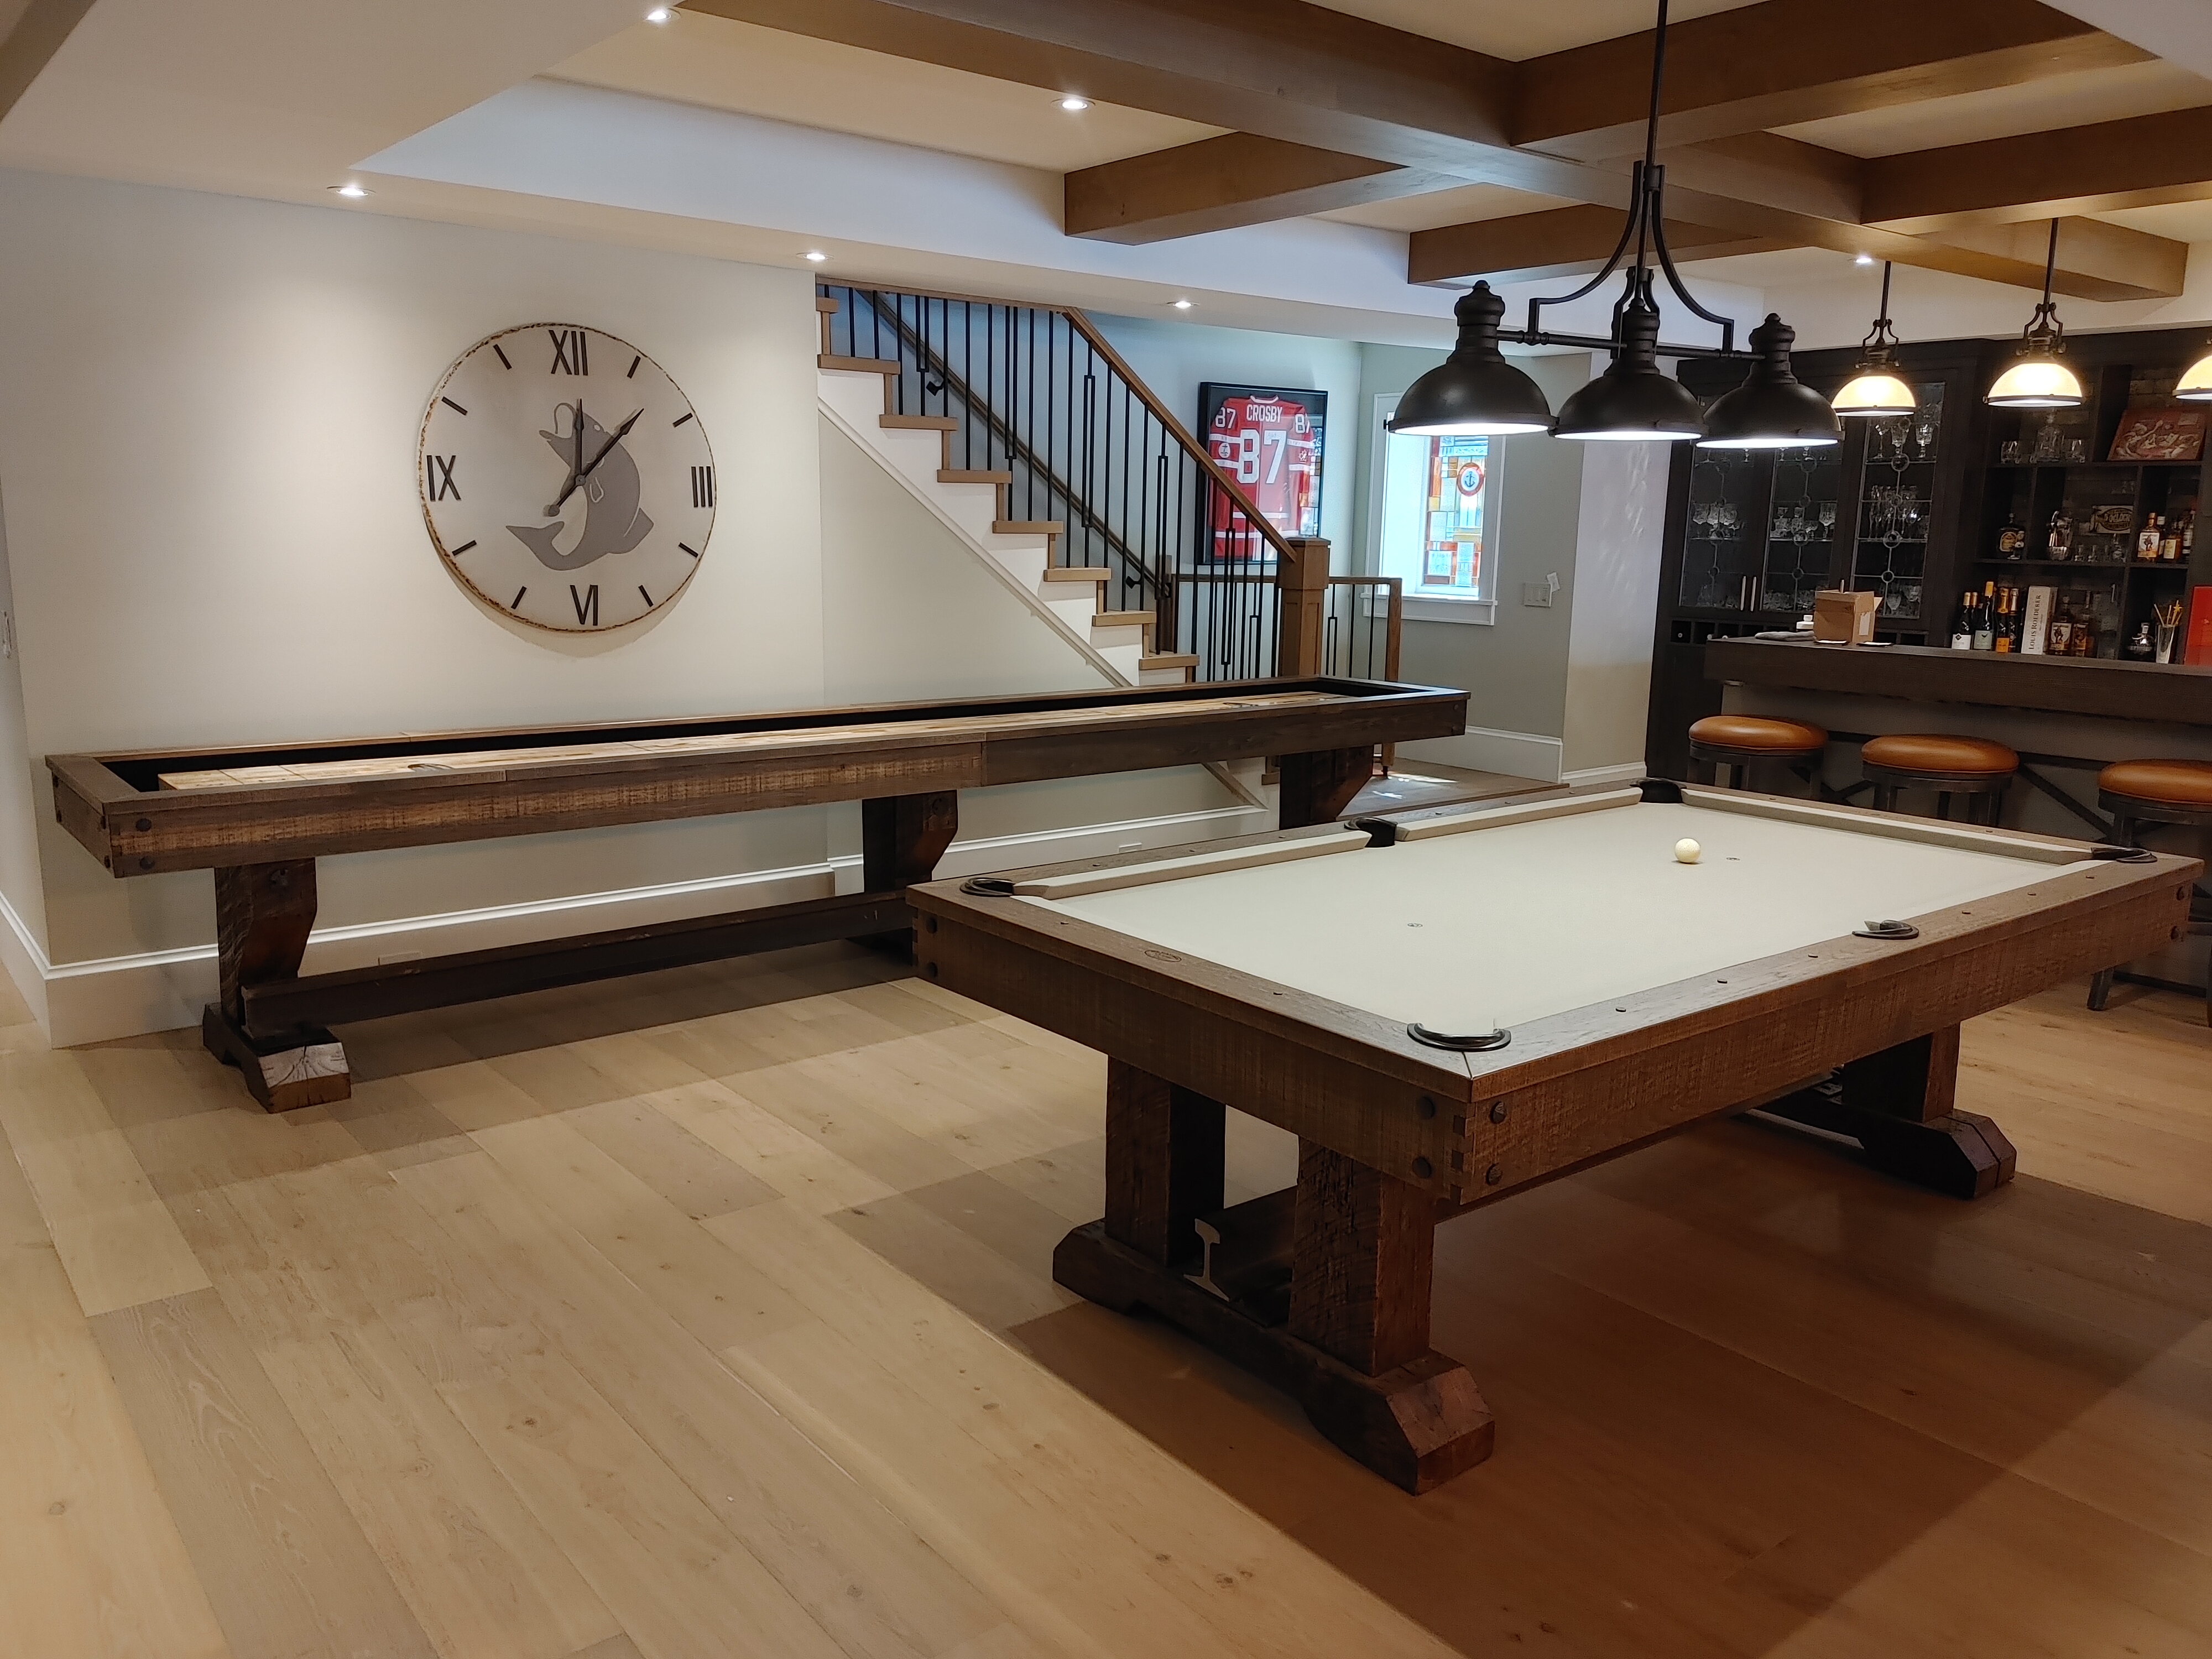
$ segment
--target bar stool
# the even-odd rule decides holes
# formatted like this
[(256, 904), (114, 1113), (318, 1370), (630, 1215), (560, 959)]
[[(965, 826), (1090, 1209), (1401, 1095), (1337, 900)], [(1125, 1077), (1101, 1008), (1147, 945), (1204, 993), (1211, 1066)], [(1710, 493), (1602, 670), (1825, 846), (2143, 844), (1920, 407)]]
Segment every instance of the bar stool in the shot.
[[(2099, 776), (2099, 805), (2114, 816), (2114, 836), (2123, 846), (2136, 847), (2142, 823), (2212, 826), (2212, 764), (2180, 759), (2124, 762), (2105, 768)], [(2116, 978), (2176, 990), (2196, 989), (2145, 975), (2130, 975), (2118, 967), (2100, 971), (2093, 978), (2087, 1005), (2092, 1011), (2102, 1011)], [(2191, 899), (2191, 933), (2212, 933), (2212, 918), (2205, 915), (2201, 893)], [(2207, 1024), (2212, 1025), (2212, 975), (2207, 975)]]
[(1937, 792), (1937, 817), (1948, 820), (1953, 794), (1966, 796), (1966, 822), (1975, 822), (1974, 802), (1978, 798), (1984, 803), (1982, 822), (1994, 826), (1997, 823), (2004, 792), (2020, 766), (2017, 753), (2002, 744), (1966, 737), (1931, 734), (1893, 734), (1871, 738), (1862, 746), (1861, 759), (1863, 775), (1875, 785), (1873, 804), (1876, 810), (1894, 811), (1901, 789), (1928, 788)]
[(1759, 763), (1807, 767), (1818, 793), (1818, 769), (1828, 739), (1825, 729), (1793, 720), (1723, 714), (1700, 718), (1689, 727), (1689, 755), (1693, 761), (1704, 761), (1713, 768), (1713, 781), (1718, 786), (1722, 767), (1731, 769), (1728, 787), (1744, 789), (1751, 769)]

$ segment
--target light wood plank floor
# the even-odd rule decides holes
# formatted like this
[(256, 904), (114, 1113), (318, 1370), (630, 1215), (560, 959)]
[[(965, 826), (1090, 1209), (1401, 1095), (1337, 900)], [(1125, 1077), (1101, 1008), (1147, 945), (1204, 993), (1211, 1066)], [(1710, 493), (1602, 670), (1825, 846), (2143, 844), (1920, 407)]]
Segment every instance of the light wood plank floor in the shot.
[[(1052, 1243), (1100, 1209), (1101, 1060), (838, 946), (390, 1021), (346, 1034), (363, 1082), (348, 1103), (269, 1119), (185, 1033), (50, 1054), (15, 1005), (0, 1010), (0, 1653), (13, 1656), (567, 1656), (1490, 1655), (1902, 1657), (2212, 1654), (2212, 1034), (2186, 1000), (2124, 990), (2099, 1018), (2068, 988), (1973, 1024), (1962, 1093), (2021, 1145), (2021, 1179), (1971, 1207), (1896, 1186), (1776, 1129), (1725, 1122), (1459, 1220), (1439, 1235), (1437, 1345), (1473, 1365), (1501, 1419), (1497, 1456), (1437, 1494), (1412, 1500), (1338, 1456), (1282, 1401), (1160, 1328), (1078, 1304), (1049, 1280)], [(1232, 1198), (1283, 1185), (1295, 1164), (1287, 1138), (1232, 1116)]]

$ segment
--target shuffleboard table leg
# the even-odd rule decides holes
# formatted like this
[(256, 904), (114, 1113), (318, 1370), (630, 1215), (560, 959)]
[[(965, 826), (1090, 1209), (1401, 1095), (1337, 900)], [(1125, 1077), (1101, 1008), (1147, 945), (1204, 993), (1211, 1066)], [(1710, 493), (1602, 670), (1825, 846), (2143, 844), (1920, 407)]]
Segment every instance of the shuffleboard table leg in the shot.
[(1337, 820), (1373, 775), (1374, 750), (1370, 745), (1279, 757), (1279, 826), (1283, 829), (1300, 828)]
[[(1428, 1347), (1435, 1200), (1425, 1192), (1310, 1142), (1302, 1142), (1298, 1187), (1223, 1210), (1223, 1106), (1120, 1060), (1109, 1060), (1106, 1218), (1071, 1231), (1054, 1254), (1054, 1280), (1089, 1299), (1125, 1314), (1143, 1308), (1297, 1400), (1317, 1430), (1355, 1459), (1410, 1492), (1423, 1492), (1488, 1456), (1494, 1438), (1492, 1416), (1467, 1368)], [(1213, 1260), (1238, 1257), (1238, 1273), (1226, 1287), (1206, 1272), (1201, 1239), (1218, 1243)]]
[(1955, 1109), (1960, 1028), (1954, 1024), (1848, 1063), (1832, 1081), (1766, 1104), (1764, 1113), (1857, 1139), (1872, 1165), (1894, 1176), (1963, 1200), (1982, 1197), (2014, 1176), (2016, 1152), (1996, 1124), (1987, 1116)]
[(245, 987), (296, 977), (319, 903), (314, 861), (301, 860), (218, 868), (215, 872), (217, 916), (219, 1001), (204, 1007), (202, 1024), (203, 1043), (216, 1058), (240, 1069), (253, 1098), (269, 1111), (282, 1111), (347, 1099), (350, 1093), (349, 1070), (344, 1051), (331, 1032), (317, 1025), (276, 1030), (255, 1030), (249, 1024), (242, 994)]
[[(936, 865), (957, 834), (958, 822), (957, 792), (945, 792), (868, 799), (862, 800), (863, 888), (869, 893), (898, 891), (931, 879)], [(857, 937), (854, 942), (908, 958), (913, 955), (912, 928), (901, 928), (890, 933)]]

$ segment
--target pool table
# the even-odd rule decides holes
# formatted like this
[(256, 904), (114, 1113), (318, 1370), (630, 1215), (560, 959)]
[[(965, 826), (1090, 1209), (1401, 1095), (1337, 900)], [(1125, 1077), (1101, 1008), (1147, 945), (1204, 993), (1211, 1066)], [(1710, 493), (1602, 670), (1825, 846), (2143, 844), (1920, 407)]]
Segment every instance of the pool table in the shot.
[[(1954, 1107), (1960, 1021), (2166, 942), (2185, 924), (2196, 860), (1780, 798), (1652, 781), (1633, 789), (1376, 819), (911, 888), (920, 970), (933, 980), (1107, 1054), (1105, 1218), (1068, 1234), (1054, 1257), (1058, 1282), (1109, 1308), (1147, 1310), (1293, 1395), (1324, 1435), (1407, 1491), (1424, 1492), (1488, 1455), (1492, 1419), (1467, 1367), (1429, 1346), (1432, 1231), (1437, 1222), (1714, 1116), (1753, 1109), (1816, 1130), (1893, 1176), (1967, 1199), (2010, 1177), (2014, 1153), (1994, 1121)], [(1224, 1105), (1293, 1131), (1301, 1139), (1296, 1187), (1224, 1207)]]

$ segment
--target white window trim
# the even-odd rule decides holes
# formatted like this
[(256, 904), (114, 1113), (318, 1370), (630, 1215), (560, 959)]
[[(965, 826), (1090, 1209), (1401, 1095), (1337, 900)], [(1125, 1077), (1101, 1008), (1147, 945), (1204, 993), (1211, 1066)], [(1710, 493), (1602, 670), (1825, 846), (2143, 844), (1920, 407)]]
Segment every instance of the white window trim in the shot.
[[(1487, 626), (1496, 626), (1498, 601), (1494, 596), (1503, 576), (1498, 561), (1497, 538), (1492, 534), (1485, 550), (1492, 557), (1490, 576), (1492, 597), (1480, 599), (1452, 599), (1418, 595), (1409, 589), (1402, 596), (1402, 614), (1407, 620)], [(1370, 438), (1371, 458), (1368, 540), (1371, 575), (1383, 575), (1381, 540), (1387, 489), (1388, 421), (1395, 413), (1400, 393), (1382, 393), (1374, 398)], [(1498, 499), (1496, 475), (1493, 471), (1487, 514), (1493, 510)]]

